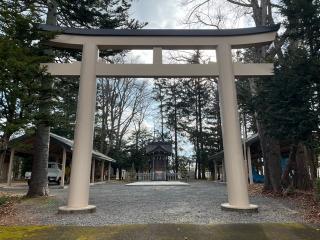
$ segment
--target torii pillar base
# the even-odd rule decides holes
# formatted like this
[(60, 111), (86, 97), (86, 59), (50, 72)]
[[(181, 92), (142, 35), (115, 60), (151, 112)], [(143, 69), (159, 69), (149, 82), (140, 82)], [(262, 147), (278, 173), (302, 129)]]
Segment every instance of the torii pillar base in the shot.
[(90, 213), (95, 213), (96, 211), (96, 206), (92, 205), (88, 205), (88, 206), (80, 208), (73, 208), (66, 206), (59, 207), (58, 213), (61, 214), (73, 214)]
[(258, 213), (258, 207), (257, 205), (249, 204), (248, 206), (244, 207), (242, 207), (231, 205), (228, 203), (224, 203), (222, 204), (221, 205), (221, 209), (227, 211), (239, 212), (244, 213)]

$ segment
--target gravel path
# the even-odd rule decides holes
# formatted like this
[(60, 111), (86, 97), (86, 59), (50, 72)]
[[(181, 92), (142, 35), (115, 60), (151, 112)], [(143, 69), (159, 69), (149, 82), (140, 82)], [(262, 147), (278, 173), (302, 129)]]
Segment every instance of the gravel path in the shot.
[(200, 182), (191, 182), (189, 186), (127, 186), (124, 184), (106, 184), (91, 186), (90, 193), (90, 204), (97, 205), (97, 212), (92, 214), (85, 214), (63, 215), (57, 214), (57, 207), (66, 204), (67, 193), (67, 189), (52, 189), (50, 193), (55, 196), (47, 200), (41, 199), (34, 199), (22, 201), (18, 206), (21, 212), (23, 218), (27, 218), (24, 224), (46, 224), (96, 226), (111, 224), (126, 224), (165, 223), (182, 223), (205, 224), (230, 223), (293, 222), (302, 222), (302, 220), (297, 212), (286, 206), (284, 201), (280, 200), (267, 198), (261, 196), (251, 197), (251, 203), (259, 205), (259, 213), (241, 213), (221, 211), (220, 204), (227, 201), (226, 188), (224, 184), (207, 181)]

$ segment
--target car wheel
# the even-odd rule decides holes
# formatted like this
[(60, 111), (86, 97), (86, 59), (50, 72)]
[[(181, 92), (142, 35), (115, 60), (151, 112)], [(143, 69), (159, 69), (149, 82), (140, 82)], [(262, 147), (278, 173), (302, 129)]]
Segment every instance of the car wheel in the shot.
[(59, 178), (59, 181), (58, 179), (57, 183), (59, 186), (61, 182), (61, 178)]

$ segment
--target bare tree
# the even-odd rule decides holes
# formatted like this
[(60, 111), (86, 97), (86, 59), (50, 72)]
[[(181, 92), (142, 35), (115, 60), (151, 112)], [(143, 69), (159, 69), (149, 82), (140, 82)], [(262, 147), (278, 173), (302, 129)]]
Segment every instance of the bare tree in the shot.
[(146, 112), (150, 104), (150, 91), (148, 87), (148, 82), (144, 81), (127, 78), (115, 78), (111, 79), (107, 78), (98, 79), (97, 104), (97, 125), (99, 136), (100, 151), (108, 154), (111, 149), (121, 149), (123, 145), (123, 141), (127, 133), (134, 127), (139, 129), (146, 115)]
[[(221, 17), (219, 16), (221, 7), (218, 3), (223, 4), (224, 9), (233, 9), (233, 15), (230, 16), (238, 21), (242, 17), (249, 17), (248, 20), (251, 19), (256, 26), (262, 26), (274, 24), (273, 11), (273, 7), (279, 7), (271, 3), (271, 0), (224, 0), (220, 1), (206, 0), (185, 0), (191, 8), (187, 16), (187, 23), (192, 23), (192, 19), (198, 19), (197, 23), (203, 24), (209, 26), (220, 26), (224, 23), (225, 28), (226, 22), (221, 22)], [(264, 158), (265, 170), (265, 188), (277, 191), (281, 191), (281, 181), (280, 152), (279, 142), (275, 139), (267, 135), (265, 127), (261, 121), (257, 120), (257, 124), (261, 146)], [(260, 47), (254, 49), (255, 62), (263, 62), (267, 57), (274, 57), (278, 51), (268, 51), (268, 47)], [(212, 8), (214, 9), (210, 19), (214, 19), (214, 22), (203, 20), (208, 15), (202, 14), (204, 8)], [(250, 81), (250, 87), (252, 95), (256, 95), (258, 90), (256, 79), (251, 78)], [(274, 46), (278, 48), (284, 42), (277, 39)], [(213, 8), (213, 3), (220, 7)], [(257, 115), (256, 119), (260, 119)], [(258, 111), (255, 114), (258, 115)]]

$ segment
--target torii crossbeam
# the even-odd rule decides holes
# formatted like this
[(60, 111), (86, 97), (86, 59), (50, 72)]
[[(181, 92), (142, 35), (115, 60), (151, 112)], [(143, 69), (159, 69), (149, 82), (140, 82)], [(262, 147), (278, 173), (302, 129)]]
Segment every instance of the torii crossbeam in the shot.
[[(227, 179), (228, 202), (221, 205), (223, 209), (246, 211), (257, 211), (257, 206), (249, 203), (247, 182), (241, 140), (235, 81), (235, 76), (264, 76), (273, 75), (273, 64), (249, 64), (233, 63), (231, 49), (267, 45), (274, 41), (279, 25), (264, 27), (216, 30), (159, 30), (151, 29), (135, 30), (113, 29), (85, 29), (63, 28), (41, 24), (40, 28), (45, 31), (59, 31), (58, 35), (48, 43), (53, 47), (77, 49), (82, 50), (82, 61), (69, 64), (47, 63), (47, 71), (55, 76), (80, 76), (80, 81), (76, 120), (74, 149), (73, 154), (71, 176), (67, 206), (60, 207), (58, 211), (65, 212), (94, 211), (96, 207), (89, 204), (90, 163), (93, 140), (94, 122), (96, 99), (96, 77), (194, 77), (218, 77), (218, 84), (219, 90), (225, 164)], [(109, 64), (98, 61), (98, 49), (153, 49), (153, 64)], [(201, 64), (162, 64), (162, 49), (197, 49), (216, 50), (217, 63)]]

